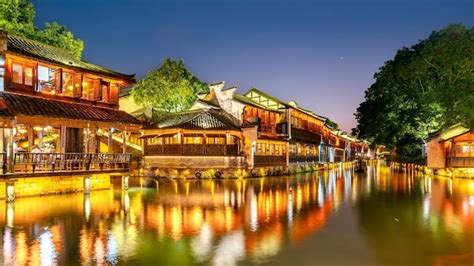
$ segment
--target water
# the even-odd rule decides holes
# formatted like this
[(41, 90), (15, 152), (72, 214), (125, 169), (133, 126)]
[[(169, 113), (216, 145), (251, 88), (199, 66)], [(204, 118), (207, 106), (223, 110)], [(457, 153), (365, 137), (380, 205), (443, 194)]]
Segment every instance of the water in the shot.
[(2, 265), (17, 264), (69, 265), (82, 264), (204, 265), (262, 264), (267, 265), (385, 265), (389, 264), (410, 265), (474, 265), (474, 180), (435, 178), (391, 172), (388, 167), (370, 168), (369, 174), (355, 174), (350, 170), (337, 170), (294, 176), (236, 180), (220, 180), (186, 181), (131, 179), (129, 192), (122, 192), (120, 180), (114, 180), (114, 189), (92, 192), (88, 197), (81, 194), (60, 195), (17, 199), (13, 205), (0, 202), (1, 224), (0, 256)]

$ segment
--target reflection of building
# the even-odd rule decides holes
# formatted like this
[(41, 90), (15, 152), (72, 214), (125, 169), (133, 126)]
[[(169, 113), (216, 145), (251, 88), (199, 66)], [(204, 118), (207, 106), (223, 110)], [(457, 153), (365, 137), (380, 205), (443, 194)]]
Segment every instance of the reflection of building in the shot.
[(439, 131), (430, 135), (426, 142), (424, 151), (427, 158), (427, 167), (432, 169), (441, 174), (447, 174), (451, 173), (457, 176), (474, 176), (474, 131), (460, 125), (454, 125), (445, 130)]
[(65, 50), (17, 36), (9, 36), (4, 32), (0, 32), (0, 124), (2, 128), (0, 135), (1, 158), (4, 172), (45, 172), (102, 169), (114, 166), (122, 167), (129, 162), (129, 156), (122, 155), (141, 147), (128, 145), (131, 133), (138, 131), (141, 122), (130, 115), (118, 109), (118, 97), (120, 88), (134, 82), (134, 76), (120, 73), (82, 61)]
[[(159, 175), (163, 170), (170, 172), (175, 171), (176, 175), (184, 175), (175, 169), (184, 168), (191, 168), (189, 174), (194, 176), (197, 172), (189, 164), (196, 165), (194, 157), (201, 156), (203, 163), (199, 163), (200, 172), (210, 168), (219, 174), (222, 168), (241, 168), (259, 175), (311, 170), (327, 163), (351, 162), (357, 157), (364, 157), (368, 151), (366, 143), (349, 136), (345, 133), (333, 129), (328, 124), (327, 119), (299, 106), (293, 101), (286, 103), (259, 90), (253, 88), (243, 95), (237, 93), (237, 87), (225, 88), (223, 82), (210, 85), (208, 93), (201, 94), (189, 111), (170, 116), (166, 116), (157, 123), (144, 130), (144, 135), (148, 139), (144, 149), (146, 167)], [(235, 161), (226, 158), (225, 149), (213, 146), (215, 141), (229, 144), (225, 136), (235, 137), (233, 143), (238, 146), (237, 153), (242, 156), (246, 163), (235, 165)], [(158, 163), (164, 161), (166, 166), (154, 171)], [(218, 149), (218, 153), (207, 154), (207, 149)], [(220, 165), (213, 163), (206, 165), (205, 161), (214, 162), (214, 160), (221, 161)], [(209, 140), (208, 136), (219, 136), (216, 140)], [(207, 156), (217, 156), (217, 158), (203, 160)], [(216, 127), (217, 123), (233, 125)], [(175, 156), (170, 164), (169, 154)], [(235, 171), (228, 174), (235, 176)]]

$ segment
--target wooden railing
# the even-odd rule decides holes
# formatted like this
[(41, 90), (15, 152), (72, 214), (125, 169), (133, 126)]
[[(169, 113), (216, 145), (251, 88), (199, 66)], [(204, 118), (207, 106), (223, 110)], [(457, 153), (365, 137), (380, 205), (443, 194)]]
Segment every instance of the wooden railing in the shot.
[(113, 153), (109, 154), (101, 153), (94, 154), (76, 153), (15, 153), (13, 161), (13, 172), (31, 172), (29, 173), (45, 172), (68, 171), (66, 172), (77, 171), (104, 170), (115, 170), (128, 169), (131, 158), (131, 154)]
[(165, 145), (145, 145), (145, 155), (171, 155), (194, 156), (200, 156), (198, 155), (207, 156), (217, 156), (234, 155), (238, 155), (238, 145), (210, 144), (182, 144), (184, 145), (176, 144), (169, 144)]
[(450, 167), (474, 167), (474, 157), (448, 157), (447, 166)]
[(254, 165), (257, 166), (279, 165), (285, 165), (286, 163), (286, 157), (284, 156), (280, 156), (262, 155), (256, 155), (254, 158)]
[(291, 153), (289, 157), (289, 161), (290, 163), (294, 163), (315, 162), (319, 162), (319, 157), (317, 156), (313, 156), (307, 155), (309, 156), (299, 155), (291, 155)]

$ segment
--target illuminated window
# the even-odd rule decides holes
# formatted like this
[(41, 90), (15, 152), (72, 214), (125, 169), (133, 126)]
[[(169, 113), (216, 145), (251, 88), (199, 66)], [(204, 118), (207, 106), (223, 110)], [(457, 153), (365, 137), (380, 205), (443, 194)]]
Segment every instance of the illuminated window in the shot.
[(200, 136), (188, 136), (184, 137), (184, 144), (202, 144), (202, 137)]
[(39, 65), (37, 69), (38, 87), (38, 91), (43, 92), (51, 92), (55, 91), (56, 87), (56, 77), (55, 73), (56, 73), (55, 69), (50, 68), (43, 66)]
[(82, 83), (82, 98), (88, 100), (94, 100), (94, 90), (93, 85), (94, 87), (94, 81), (92, 78), (88, 77), (84, 77)]
[(29, 67), (25, 67), (25, 77), (24, 84), (30, 86), (34, 85), (33, 84), (33, 68)]
[(19, 84), (23, 84), (23, 66), (18, 64), (14, 64), (16, 63), (12, 64), (12, 81), (15, 83)]
[(225, 137), (207, 137), (206, 143), (209, 144), (217, 144), (221, 145), (225, 144)]
[(62, 76), (62, 91), (63, 95), (71, 97), (75, 96), (74, 95), (74, 88), (73, 75), (72, 73), (63, 71)]
[(172, 137), (165, 137), (164, 140), (164, 144), (180, 144), (179, 139), (179, 138), (178, 134), (177, 134)]
[(153, 138), (149, 138), (148, 141), (148, 145), (159, 145), (163, 144), (163, 138), (159, 137), (155, 137)]

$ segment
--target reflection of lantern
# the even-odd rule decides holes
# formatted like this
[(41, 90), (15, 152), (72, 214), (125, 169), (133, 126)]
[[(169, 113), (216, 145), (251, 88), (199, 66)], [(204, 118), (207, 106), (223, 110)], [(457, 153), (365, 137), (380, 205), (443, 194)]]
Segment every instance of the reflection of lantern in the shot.
[(49, 131), (53, 129), (53, 127), (52, 126), (48, 126), (44, 129), (48, 131)]
[(24, 134), (28, 131), (24, 128), (19, 128), (18, 131), (20, 134)]
[(32, 130), (39, 131), (43, 130), (43, 128), (38, 126), (37, 126), (32, 128), (34, 129)]

